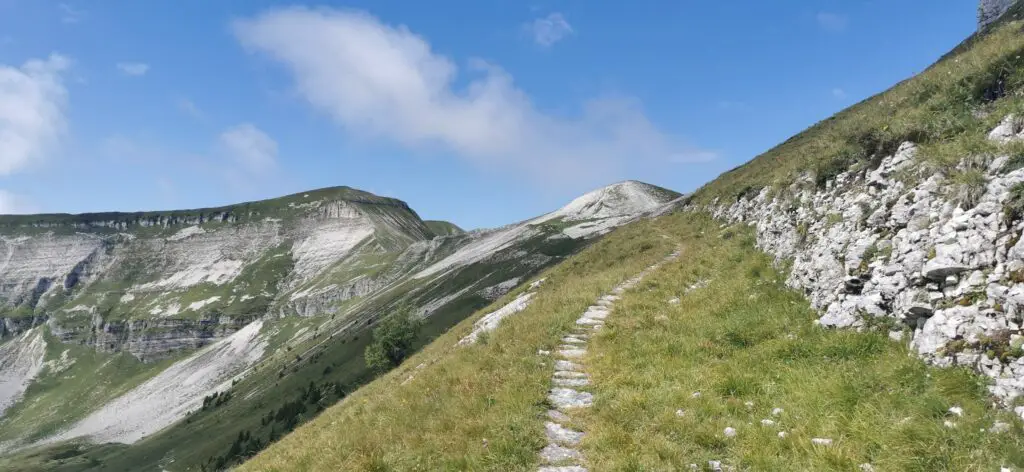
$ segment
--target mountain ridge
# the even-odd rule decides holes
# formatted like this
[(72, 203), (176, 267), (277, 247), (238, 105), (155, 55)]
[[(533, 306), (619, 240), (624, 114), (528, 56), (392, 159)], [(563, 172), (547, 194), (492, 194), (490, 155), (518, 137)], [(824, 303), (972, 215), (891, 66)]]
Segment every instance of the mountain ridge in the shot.
[[(659, 209), (678, 193), (636, 182), (637, 190), (652, 192), (639, 205), (607, 198), (592, 199), (605, 210), (603, 215), (584, 214), (562, 208), (558, 217), (535, 223), (536, 218), (493, 229), (457, 232), (454, 225), (433, 229), (402, 202), (341, 187), (290, 195), (279, 199), (192, 212), (186, 219), (172, 220), (168, 212), (122, 231), (117, 225), (81, 232), (35, 226), (30, 232), (0, 227), (0, 251), (10, 255), (0, 266), (0, 279), (10, 282), (0, 289), (1, 366), (14, 382), (0, 386), (0, 402), (10, 405), (0, 416), (0, 451), (52, 447), (96, 439), (134, 445), (114, 454), (110, 460), (138, 460), (154, 448), (165, 451), (187, 449), (207, 458), (228, 448), (223, 442), (192, 443), (188, 431), (228, 414), (225, 427), (239, 420), (232, 407), (206, 415), (203, 397), (243, 389), (245, 398), (234, 403), (279, 405), (288, 388), (309, 379), (359, 385), (369, 376), (359, 350), (369, 329), (398, 309), (408, 308), (436, 334), (478, 309), (518, 288), (540, 270), (562, 260), (613, 229)], [(248, 213), (234, 219), (198, 220), (198, 214), (220, 214), (222, 208)], [(88, 395), (92, 400), (78, 404), (54, 403), (63, 395)], [(130, 377), (95, 366), (107, 365), (116, 358)], [(104, 387), (64, 380), (92, 374)], [(333, 373), (320, 362), (347, 366)], [(361, 203), (367, 199), (384, 202), (383, 206)], [(124, 223), (124, 213), (113, 219)]]

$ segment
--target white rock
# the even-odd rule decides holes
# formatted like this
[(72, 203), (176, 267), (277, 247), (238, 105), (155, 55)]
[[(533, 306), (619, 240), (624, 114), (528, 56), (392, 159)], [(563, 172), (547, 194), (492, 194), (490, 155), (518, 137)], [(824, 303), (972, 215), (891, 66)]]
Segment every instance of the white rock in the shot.
[(826, 446), (830, 446), (833, 444), (833, 440), (828, 438), (812, 438), (811, 440), (812, 444), (817, 445)]
[(551, 422), (546, 422), (545, 427), (546, 433), (549, 440), (556, 443), (568, 445), (578, 445), (584, 436), (584, 433), (569, 429), (557, 423)]
[(735, 429), (731, 427), (726, 427), (722, 433), (726, 436), (724, 437), (730, 438), (734, 437), (738, 434), (736, 429)]
[(593, 394), (586, 392), (582, 392), (569, 388), (552, 388), (547, 398), (552, 404), (561, 409), (584, 408), (592, 406), (593, 402)]
[(540, 453), (541, 459), (548, 463), (557, 463), (574, 460), (579, 460), (582, 456), (577, 450), (565, 447), (554, 443), (549, 443)]
[(1011, 425), (1008, 423), (1000, 421), (996, 421), (993, 425), (989, 430), (989, 432), (998, 434), (1007, 432), (1011, 430)]

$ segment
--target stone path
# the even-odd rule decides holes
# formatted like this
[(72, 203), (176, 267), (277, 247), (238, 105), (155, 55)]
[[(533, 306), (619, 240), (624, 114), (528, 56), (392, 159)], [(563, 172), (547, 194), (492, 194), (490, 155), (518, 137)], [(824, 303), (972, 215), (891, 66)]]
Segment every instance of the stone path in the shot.
[(622, 293), (635, 286), (646, 275), (679, 256), (678, 250), (661, 261), (614, 288), (611, 293), (600, 297), (594, 305), (590, 306), (576, 322), (575, 328), (561, 339), (562, 343), (555, 352), (555, 371), (552, 377), (552, 387), (547, 398), (555, 408), (547, 412), (548, 420), (545, 424), (547, 444), (540, 452), (541, 466), (537, 472), (587, 472), (581, 452), (577, 448), (586, 433), (571, 429), (572, 415), (576, 410), (592, 407), (595, 395), (585, 390), (590, 384), (590, 378), (581, 362), (587, 351), (587, 343), (591, 335), (603, 326), (607, 317), (612, 313), (614, 303), (620, 299)]

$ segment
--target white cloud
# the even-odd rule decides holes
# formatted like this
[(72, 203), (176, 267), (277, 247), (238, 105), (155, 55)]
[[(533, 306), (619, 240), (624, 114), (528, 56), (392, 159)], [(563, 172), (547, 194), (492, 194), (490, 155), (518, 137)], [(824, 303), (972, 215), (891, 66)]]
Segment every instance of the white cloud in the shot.
[(39, 211), (37, 206), (24, 197), (2, 189), (0, 189), (0, 214), (21, 214), (34, 213)]
[(819, 26), (823, 29), (830, 32), (841, 32), (846, 30), (848, 23), (847, 17), (839, 14), (827, 12), (818, 12), (815, 18)]
[(130, 76), (142, 76), (146, 74), (150, 68), (149, 64), (137, 62), (122, 62), (116, 64), (116, 67), (123, 73)]
[(220, 136), (219, 140), (222, 147), (235, 162), (244, 169), (253, 174), (263, 174), (275, 167), (278, 150), (278, 145), (273, 139), (254, 125), (248, 123), (244, 123), (225, 130)]
[(74, 24), (83, 21), (86, 17), (86, 11), (77, 9), (66, 3), (59, 3), (58, 6), (61, 22), (67, 24)]
[(542, 18), (538, 18), (525, 26), (537, 44), (545, 47), (553, 45), (567, 36), (573, 33), (572, 27), (565, 19), (561, 13), (550, 13), (547, 17)]
[(845, 98), (847, 95), (845, 91), (841, 88), (833, 88), (831, 92), (832, 94), (835, 98), (840, 99)]
[(64, 130), (67, 93), (61, 75), (70, 65), (70, 61), (61, 55), (53, 54), (44, 60), (31, 60), (19, 67), (0, 65), (0, 175), (8, 175), (27, 166), (36, 160), (42, 159)]
[[(609, 178), (612, 170), (649, 161), (669, 162), (675, 155), (692, 152), (662, 133), (646, 118), (635, 100), (621, 97), (599, 98), (584, 103), (578, 117), (553, 116), (537, 109), (525, 92), (516, 87), (511, 76), (497, 65), (471, 59), (468, 80), (457, 77), (460, 71), (449, 59), (432, 51), (426, 40), (403, 27), (387, 26), (368, 14), (324, 9), (293, 8), (273, 11), (233, 24), (236, 36), (248, 50), (260, 52), (284, 65), (293, 75), (297, 92), (315, 108), (328, 114), (351, 133), (394, 141), (411, 149), (450, 151), (475, 164), (522, 171), (539, 179), (564, 184), (570, 179), (590, 184)], [(455, 86), (457, 79), (466, 86), (460, 89)]]

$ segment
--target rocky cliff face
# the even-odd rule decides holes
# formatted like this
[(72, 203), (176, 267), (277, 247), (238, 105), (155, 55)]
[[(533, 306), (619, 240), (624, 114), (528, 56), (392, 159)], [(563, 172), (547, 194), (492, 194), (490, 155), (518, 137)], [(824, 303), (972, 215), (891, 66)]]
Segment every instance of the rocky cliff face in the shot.
[(268, 313), (284, 287), (301, 287), (361, 246), (363, 254), (399, 252), (414, 242), (432, 239), (433, 234), (404, 203), (341, 187), (219, 209), (143, 214), (0, 216), (0, 336), (14, 336), (44, 322), (65, 342), (90, 343), (101, 351), (124, 350), (149, 361), (181, 349), (197, 348), (230, 334), (248, 322)]
[[(935, 169), (918, 161), (916, 145), (906, 141), (895, 154), (882, 159), (878, 167), (843, 172), (819, 189), (809, 175), (782, 191), (762, 190), (759, 194), (732, 202), (716, 202), (705, 208), (724, 220), (756, 226), (759, 246), (781, 259), (793, 261), (788, 284), (805, 292), (815, 308), (821, 311), (820, 323), (828, 328), (887, 328), (895, 340), (909, 332), (911, 349), (933, 364), (969, 366), (995, 379), (990, 391), (1008, 405), (1024, 393), (1024, 330), (1024, 251), (1022, 211), (1024, 203), (1024, 168), (1009, 162), (1009, 156), (992, 157), (966, 156), (958, 167), (980, 169), (981, 178), (969, 187), (949, 180), (949, 169)], [(1002, 142), (1024, 139), (1019, 120), (1010, 116), (988, 138)]]
[(1012, 7), (1016, 0), (980, 0), (978, 10), (978, 28), (981, 29), (997, 20)]
[(414, 294), (423, 316), (458, 297), (439, 287), (469, 265), (487, 263), (502, 266), (468, 281), (459, 297), (478, 290), (493, 299), (507, 281), (544, 266), (554, 259), (548, 252), (606, 232), (677, 195), (639, 182), (625, 182), (592, 192), (550, 215), (501, 228), (464, 233), (453, 225), (433, 221), (433, 230), (404, 203), (347, 188), (327, 189), (277, 199), (214, 209), (147, 214), (119, 214), (0, 216), (0, 336), (14, 337), (44, 323), (61, 342), (90, 344), (102, 352), (126, 351), (146, 362), (163, 358), (178, 351), (196, 349), (226, 337), (252, 321), (271, 315), (277, 317), (334, 314), (351, 307), (351, 302), (391, 290)]
[[(354, 202), (348, 189), (345, 199), (299, 195), (248, 207), (235, 221), (111, 231), (106, 224), (96, 232), (68, 231), (63, 227), (22, 226), (0, 232), (6, 240), (14, 240), (8, 264), (0, 267), (0, 283), (6, 283), (9, 302), (4, 306), (8, 337), (0, 342), (0, 378), (16, 379), (0, 385), (0, 402), (13, 405), (0, 420), (0, 453), (84, 436), (93, 440), (131, 443), (171, 425), (203, 406), (204, 397), (233, 387), (234, 381), (251, 375), (251, 393), (262, 408), (278, 409), (292, 394), (288, 374), (316, 364), (316, 375), (328, 375), (314, 360), (326, 355), (355, 377), (351, 346), (382, 318), (404, 307), (434, 329), (445, 329), (612, 229), (660, 209), (679, 194), (637, 182), (623, 182), (588, 194), (548, 215), (495, 229), (460, 232), (442, 224), (445, 235), (437, 235), (403, 204)], [(125, 363), (153, 376), (139, 385), (116, 369), (105, 371), (117, 350), (147, 361), (195, 350), (166, 369), (133, 361)], [(39, 413), (49, 401), (64, 404), (63, 381), (86, 375), (90, 382), (73, 386), (100, 403), (59, 416)], [(28, 305), (24, 300), (35, 300), (28, 316), (11, 316), (12, 311)], [(52, 279), (35, 297), (33, 280)], [(69, 343), (86, 343), (93, 349), (68, 348)]]

